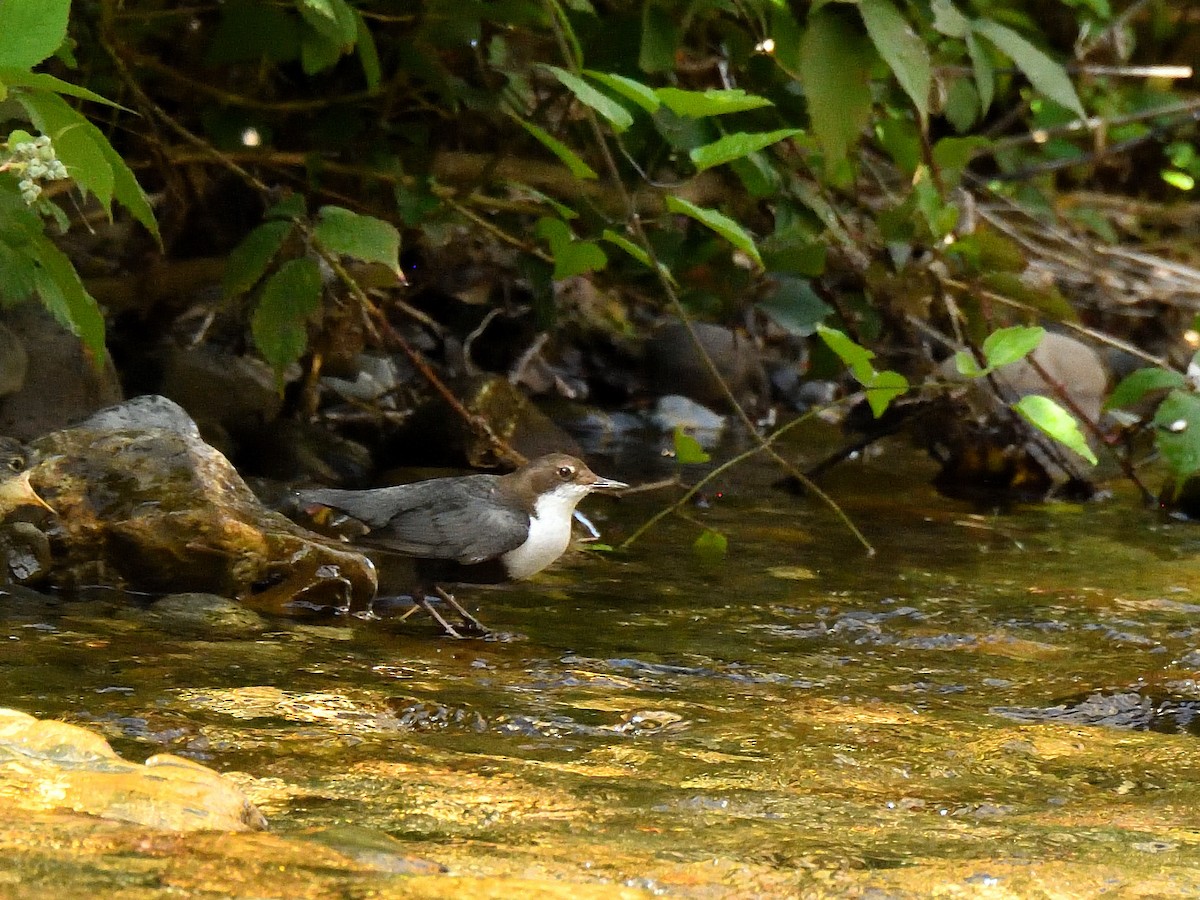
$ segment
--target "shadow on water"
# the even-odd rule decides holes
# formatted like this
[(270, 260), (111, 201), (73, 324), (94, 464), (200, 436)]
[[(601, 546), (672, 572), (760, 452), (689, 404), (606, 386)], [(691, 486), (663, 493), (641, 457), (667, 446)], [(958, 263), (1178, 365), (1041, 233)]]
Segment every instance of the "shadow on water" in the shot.
[[(65, 604), (12, 596), (0, 610), (7, 650), (0, 659), (8, 706), (97, 728), (129, 759), (169, 750), (235, 773), (281, 836), (351, 824), (390, 835), (456, 873), (628, 887), (680, 896), (845, 894), (881, 889), (888, 896), (921, 896), (929, 884), (948, 883), (967, 896), (1002, 884), (1015, 895), (1038, 896), (1036, 884), (1069, 877), (1079, 897), (1106, 885), (1140, 884), (1181, 897), (1200, 883), (1200, 753), (1197, 749), (1200, 657), (1200, 529), (1161, 522), (1128, 496), (1084, 507), (1052, 504), (990, 517), (933, 495), (918, 464), (911, 473), (845, 467), (828, 487), (878, 548), (870, 559), (826, 509), (767, 488), (774, 472), (741, 469), (723, 484), (721, 500), (692, 515), (730, 538), (727, 559), (707, 564), (691, 554), (697, 525), (673, 518), (625, 554), (577, 553), (532, 584), (463, 593), (488, 624), (516, 640), (453, 642), (421, 622), (273, 621), (255, 633), (186, 635), (113, 598)], [(655, 495), (595, 508), (608, 537), (627, 533), (664, 499)]]

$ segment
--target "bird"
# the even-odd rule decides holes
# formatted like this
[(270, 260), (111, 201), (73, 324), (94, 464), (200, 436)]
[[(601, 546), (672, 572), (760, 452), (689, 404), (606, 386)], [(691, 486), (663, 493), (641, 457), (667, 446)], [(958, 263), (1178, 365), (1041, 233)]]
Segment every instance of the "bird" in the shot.
[(18, 507), (26, 505), (39, 505), (54, 514), (55, 510), (35, 491), (30, 482), (29, 454), (25, 447), (15, 439), (7, 437), (0, 437), (0, 517), (6, 516)]
[(505, 475), (483, 474), (438, 478), (397, 486), (363, 490), (313, 489), (296, 492), (303, 509), (310, 512), (313, 506), (330, 508), (357, 522), (361, 532), (357, 541), (414, 559), (417, 584), (412, 594), (415, 605), (403, 618), (422, 607), (453, 637), (464, 636), (431, 605), (425, 593), (428, 587), (451, 606), (470, 630), (487, 635), (488, 630), (439, 585), (443, 583), (500, 583), (528, 578), (552, 564), (568, 548), (576, 505), (592, 491), (625, 489), (628, 484), (596, 475), (584, 462), (568, 454), (555, 453), (539, 457)]

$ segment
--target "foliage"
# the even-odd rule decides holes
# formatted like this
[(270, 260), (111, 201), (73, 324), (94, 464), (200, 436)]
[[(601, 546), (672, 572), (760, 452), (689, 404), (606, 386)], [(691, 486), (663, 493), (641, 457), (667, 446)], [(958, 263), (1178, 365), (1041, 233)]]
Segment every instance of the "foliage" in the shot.
[(0, 98), (0, 120), (29, 122), (41, 133), (36, 137), (22, 128), (14, 128), (0, 145), (0, 305), (9, 306), (35, 295), (55, 318), (78, 335), (98, 363), (105, 358), (104, 323), (99, 307), (83, 285), (70, 260), (45, 234), (47, 219), (63, 231), (67, 225), (65, 214), (45, 193), (45, 186), (71, 178), (84, 196), (91, 195), (111, 218), (114, 198), (121, 203), (153, 234), (158, 230), (148, 201), (130, 170), (104, 135), (63, 98), (70, 97), (108, 104), (102, 96), (44, 73), (31, 71), (63, 48), (67, 29), (70, 0), (7, 0), (0, 8)]
[(1200, 472), (1200, 395), (1197, 390), (1200, 373), (1200, 353), (1190, 363), (1187, 377), (1175, 371), (1157, 367), (1139, 369), (1125, 377), (1112, 392), (1106, 404), (1109, 409), (1135, 408), (1153, 400), (1154, 411), (1151, 419), (1156, 447), (1168, 464), (1175, 480), (1180, 484)]
[[(230, 301), (250, 293), (257, 295), (250, 326), (254, 341), (265, 360), (271, 364), (281, 385), (284, 371), (302, 357), (308, 347), (308, 329), (320, 311), (323, 286), (319, 260), (334, 260), (341, 255), (367, 263), (379, 263), (400, 276), (399, 260), (400, 238), (398, 231), (388, 223), (335, 206), (321, 207), (314, 220), (307, 218), (301, 197), (269, 209), (266, 222), (250, 233), (228, 259), (223, 290)], [(305, 248), (306, 252), (289, 255), (289, 247)]]
[[(1055, 181), (1024, 172), (1085, 160), (1095, 142), (1071, 124), (1088, 113), (1126, 122), (1106, 135), (1113, 141), (1158, 132), (1162, 150), (1152, 172), (1157, 189), (1186, 192), (1200, 172), (1191, 117), (1152, 116), (1175, 100), (1168, 84), (1069, 76), (1065, 63), (1127, 55), (1146, 28), (1115, 16), (1106, 2), (1078, 2), (1051, 9), (1030, 0), (813, 0), (807, 3), (687, 3), (677, 0), (608, 4), (579, 0), (428, 0), (398, 5), (365, 0), (244, 0), (176, 10), (142, 0), (75, 5), (75, 45), (65, 44), (67, 0), (9, 0), (0, 7), (0, 81), (20, 119), (47, 134), (74, 181), (108, 210), (114, 198), (153, 231), (149, 204), (105, 134), (171, 198), (185, 197), (195, 175), (170, 162), (181, 147), (193, 168), (234, 173), (263, 198), (282, 185), (311, 200), (317, 214), (274, 208), (257, 227), (235, 237), (225, 288), (257, 348), (278, 372), (305, 356), (329, 280), (327, 265), (342, 255), (397, 266), (401, 222), (406, 247), (453, 247), (465, 225), (523, 253), (519, 279), (538, 302), (553, 295), (551, 281), (578, 275), (653, 289), (695, 314), (729, 317), (752, 306), (798, 339), (816, 335), (845, 361), (878, 415), (910, 382), (886, 360), (912, 318), (980, 344), (984, 365), (969, 356), (963, 370), (978, 378), (1033, 340), (1026, 323), (1075, 315), (1063, 296), (1022, 279), (1028, 249), (1006, 231), (977, 225), (969, 197), (983, 193), (1050, 210)], [(0, 174), (0, 293), (9, 301), (37, 292), (98, 348), (100, 315), (35, 237), (57, 207), (40, 197), (28, 207), (14, 171)], [(101, 93), (119, 97), (142, 116), (110, 105), (103, 133), (72, 104), (102, 102)], [(1116, 234), (1103, 214), (1085, 209), (1070, 213), (1096, 234)], [(67, 73), (76, 53), (90, 80), (84, 89), (34, 66)], [(1156, 41), (1185, 18), (1156, 5)], [(1055, 430), (1053, 410), (1031, 402), (1023, 412)], [(936, 291), (923, 273), (939, 272)]]

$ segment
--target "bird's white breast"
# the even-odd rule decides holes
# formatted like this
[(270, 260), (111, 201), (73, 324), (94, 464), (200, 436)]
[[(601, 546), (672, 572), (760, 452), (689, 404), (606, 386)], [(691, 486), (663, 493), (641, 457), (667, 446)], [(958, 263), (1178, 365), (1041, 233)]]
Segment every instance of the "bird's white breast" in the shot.
[(564, 485), (538, 498), (530, 518), (529, 532), (525, 542), (502, 557), (507, 573), (511, 578), (520, 579), (529, 577), (550, 565), (566, 550), (570, 542), (572, 517), (577, 504), (588, 492), (588, 488), (575, 485)]

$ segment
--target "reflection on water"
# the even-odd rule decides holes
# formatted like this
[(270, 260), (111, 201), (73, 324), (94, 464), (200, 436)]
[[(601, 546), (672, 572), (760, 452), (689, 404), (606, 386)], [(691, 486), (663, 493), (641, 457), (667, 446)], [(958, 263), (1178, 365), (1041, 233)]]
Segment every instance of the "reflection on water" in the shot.
[[(258, 634), (196, 636), (112, 599), (68, 603), (13, 596), (0, 609), (5, 705), (98, 728), (132, 760), (168, 749), (237, 775), (282, 837), (349, 827), (399, 839), (408, 852), (446, 865), (450, 872), (701, 897), (886, 892), (880, 896), (921, 896), (928, 883), (951, 883), (964, 897), (995, 888), (1037, 896), (1033, 879), (1073, 876), (1080, 897), (1104, 885), (1144, 882), (1165, 895), (1200, 884), (1200, 758), (1193, 733), (1200, 664), (1200, 528), (1161, 522), (1126, 496), (1089, 508), (1056, 505), (985, 517), (933, 495), (920, 478), (870, 471), (840, 472), (831, 488), (879, 550), (869, 559), (826, 509), (766, 488), (773, 473), (750, 470), (724, 483), (721, 500), (690, 515), (730, 537), (729, 558), (716, 565), (692, 558), (696, 524), (671, 519), (625, 554), (577, 553), (531, 585), (463, 593), (493, 628), (520, 637), (509, 642), (449, 641), (419, 622), (272, 621)], [(595, 509), (608, 538), (630, 531), (664, 499), (650, 495)]]

